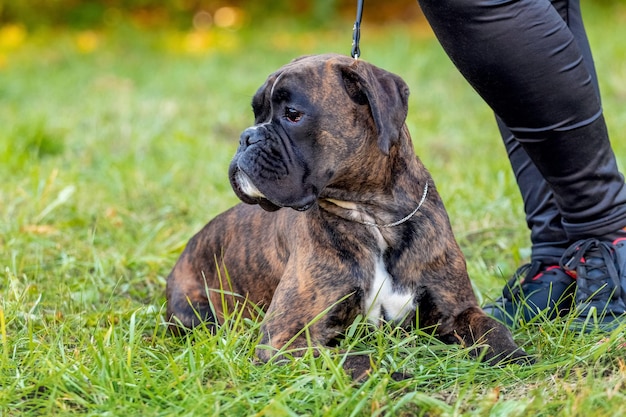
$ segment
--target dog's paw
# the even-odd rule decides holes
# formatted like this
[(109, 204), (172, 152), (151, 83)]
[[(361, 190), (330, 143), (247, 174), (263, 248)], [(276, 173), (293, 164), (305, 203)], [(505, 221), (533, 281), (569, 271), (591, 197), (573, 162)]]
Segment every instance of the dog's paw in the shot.
[(505, 366), (510, 364), (523, 365), (533, 365), (536, 361), (534, 357), (526, 352), (522, 348), (518, 348), (508, 353), (493, 354), (492, 349), (488, 349), (492, 352), (488, 351), (483, 360), (490, 365), (497, 366)]
[[(343, 364), (343, 367), (345, 371), (354, 381), (359, 382), (365, 381), (371, 374), (373, 370), (370, 356), (366, 354), (358, 354), (360, 355), (347, 356)], [(403, 381), (412, 378), (412, 375), (404, 372), (391, 372), (389, 375), (392, 380), (397, 381)]]
[(392, 372), (390, 375), (391, 379), (397, 382), (407, 380), (413, 378), (413, 376), (414, 375), (403, 372)]
[(372, 369), (372, 365), (370, 356), (366, 354), (361, 354), (355, 355), (346, 356), (343, 365), (344, 370), (353, 380), (358, 381), (363, 381), (368, 378), (371, 373)]

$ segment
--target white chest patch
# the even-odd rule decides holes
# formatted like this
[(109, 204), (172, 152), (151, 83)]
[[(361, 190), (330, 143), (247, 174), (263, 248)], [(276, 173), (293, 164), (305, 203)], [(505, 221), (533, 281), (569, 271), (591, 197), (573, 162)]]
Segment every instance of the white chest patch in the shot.
[(412, 313), (416, 308), (413, 295), (410, 291), (399, 292), (394, 290), (392, 284), (392, 279), (385, 267), (384, 262), (380, 258), (375, 261), (375, 275), (369, 292), (366, 296), (365, 305), (365, 310), (366, 316), (372, 323), (379, 324), (380, 320), (395, 321), (401, 321), (407, 317), (409, 313)]

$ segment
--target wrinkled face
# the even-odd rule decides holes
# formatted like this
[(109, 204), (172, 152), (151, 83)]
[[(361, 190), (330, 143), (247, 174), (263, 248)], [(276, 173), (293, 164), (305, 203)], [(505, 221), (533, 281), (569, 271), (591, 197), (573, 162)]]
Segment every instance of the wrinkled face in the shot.
[[(340, 77), (336, 74), (327, 74), (327, 69), (320, 63), (289, 65), (282, 71), (270, 77), (264, 86), (258, 91), (253, 100), (253, 109), (255, 117), (255, 125), (247, 129), (241, 134), (239, 147), (230, 167), (230, 180), (234, 190), (240, 199), (247, 203), (257, 203), (267, 210), (289, 207), (299, 210), (306, 210), (314, 204), (321, 190), (333, 176), (336, 156), (347, 151), (328, 129), (329, 124), (336, 125), (338, 117), (336, 106), (340, 105), (340, 111), (345, 112), (347, 106), (354, 106), (340, 84)], [(337, 146), (345, 149), (329, 149)], [(329, 103), (333, 99), (340, 102)]]
[[(354, 61), (348, 58), (333, 55), (308, 57), (292, 62), (270, 76), (264, 85), (255, 94), (252, 105), (256, 123), (241, 134), (239, 147), (229, 167), (229, 178), (234, 191), (244, 203), (257, 204), (269, 211), (290, 207), (297, 210), (306, 210), (314, 204), (322, 191), (342, 169), (360, 143), (366, 140), (373, 140), (376, 147), (376, 127), (370, 109), (371, 104), (363, 91), (351, 81), (346, 85), (346, 68), (351, 67)], [(393, 113), (395, 108), (386, 108), (387, 112)], [(403, 116), (400, 125), (405, 121)]]

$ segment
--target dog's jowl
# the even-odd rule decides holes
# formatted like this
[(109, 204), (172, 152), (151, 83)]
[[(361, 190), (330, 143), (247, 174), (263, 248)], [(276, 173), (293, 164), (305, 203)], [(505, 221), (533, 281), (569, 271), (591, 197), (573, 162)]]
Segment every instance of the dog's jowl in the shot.
[[(467, 274), (465, 260), (454, 238), (444, 206), (430, 175), (416, 155), (406, 125), (408, 89), (402, 78), (365, 62), (338, 55), (323, 55), (299, 58), (272, 73), (253, 97), (254, 125), (241, 134), (239, 146), (229, 168), (230, 183), (242, 203), (217, 216), (191, 239), (167, 280), (167, 314), (174, 330), (194, 327), (204, 320), (210, 327), (223, 323), (224, 312), (243, 307), (250, 316), (256, 307), (265, 310), (261, 344), (275, 349), (259, 348), (256, 355), (264, 362), (308, 325), (309, 338), (316, 348), (328, 344), (342, 334), (359, 313), (376, 322), (383, 320), (432, 328), (440, 339), (449, 343), (479, 344), (486, 347), (484, 358), (490, 362), (527, 360), (527, 354), (515, 344), (509, 331), (479, 309)], [(304, 333), (289, 348), (308, 346)]]

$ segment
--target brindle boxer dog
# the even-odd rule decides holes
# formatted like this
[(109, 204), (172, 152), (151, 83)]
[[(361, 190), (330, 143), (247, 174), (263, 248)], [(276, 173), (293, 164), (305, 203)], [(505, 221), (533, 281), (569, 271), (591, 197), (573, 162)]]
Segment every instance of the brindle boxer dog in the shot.
[[(405, 123), (409, 91), (402, 78), (365, 62), (338, 55), (300, 57), (272, 74), (251, 101), (256, 123), (241, 134), (239, 147), (229, 167), (231, 187), (243, 202), (216, 217), (191, 239), (167, 280), (167, 315), (174, 329), (191, 328), (205, 321), (210, 327), (223, 323), (224, 311), (254, 305), (266, 310), (261, 326), (262, 342), (256, 353), (265, 362), (290, 341), (289, 349), (308, 346), (303, 329), (308, 326), (309, 340), (315, 347), (331, 344), (361, 313), (374, 322), (391, 321), (406, 326), (432, 327), (439, 338), (448, 343), (479, 344), (486, 349), (484, 359), (490, 362), (528, 360), (527, 354), (514, 343), (510, 331), (480, 310), (468, 277), (464, 257), (454, 237), (445, 208), (430, 175), (416, 155)], [(361, 375), (369, 366), (369, 360), (351, 359), (345, 366)], [(252, 306), (245, 313), (253, 315)]]

